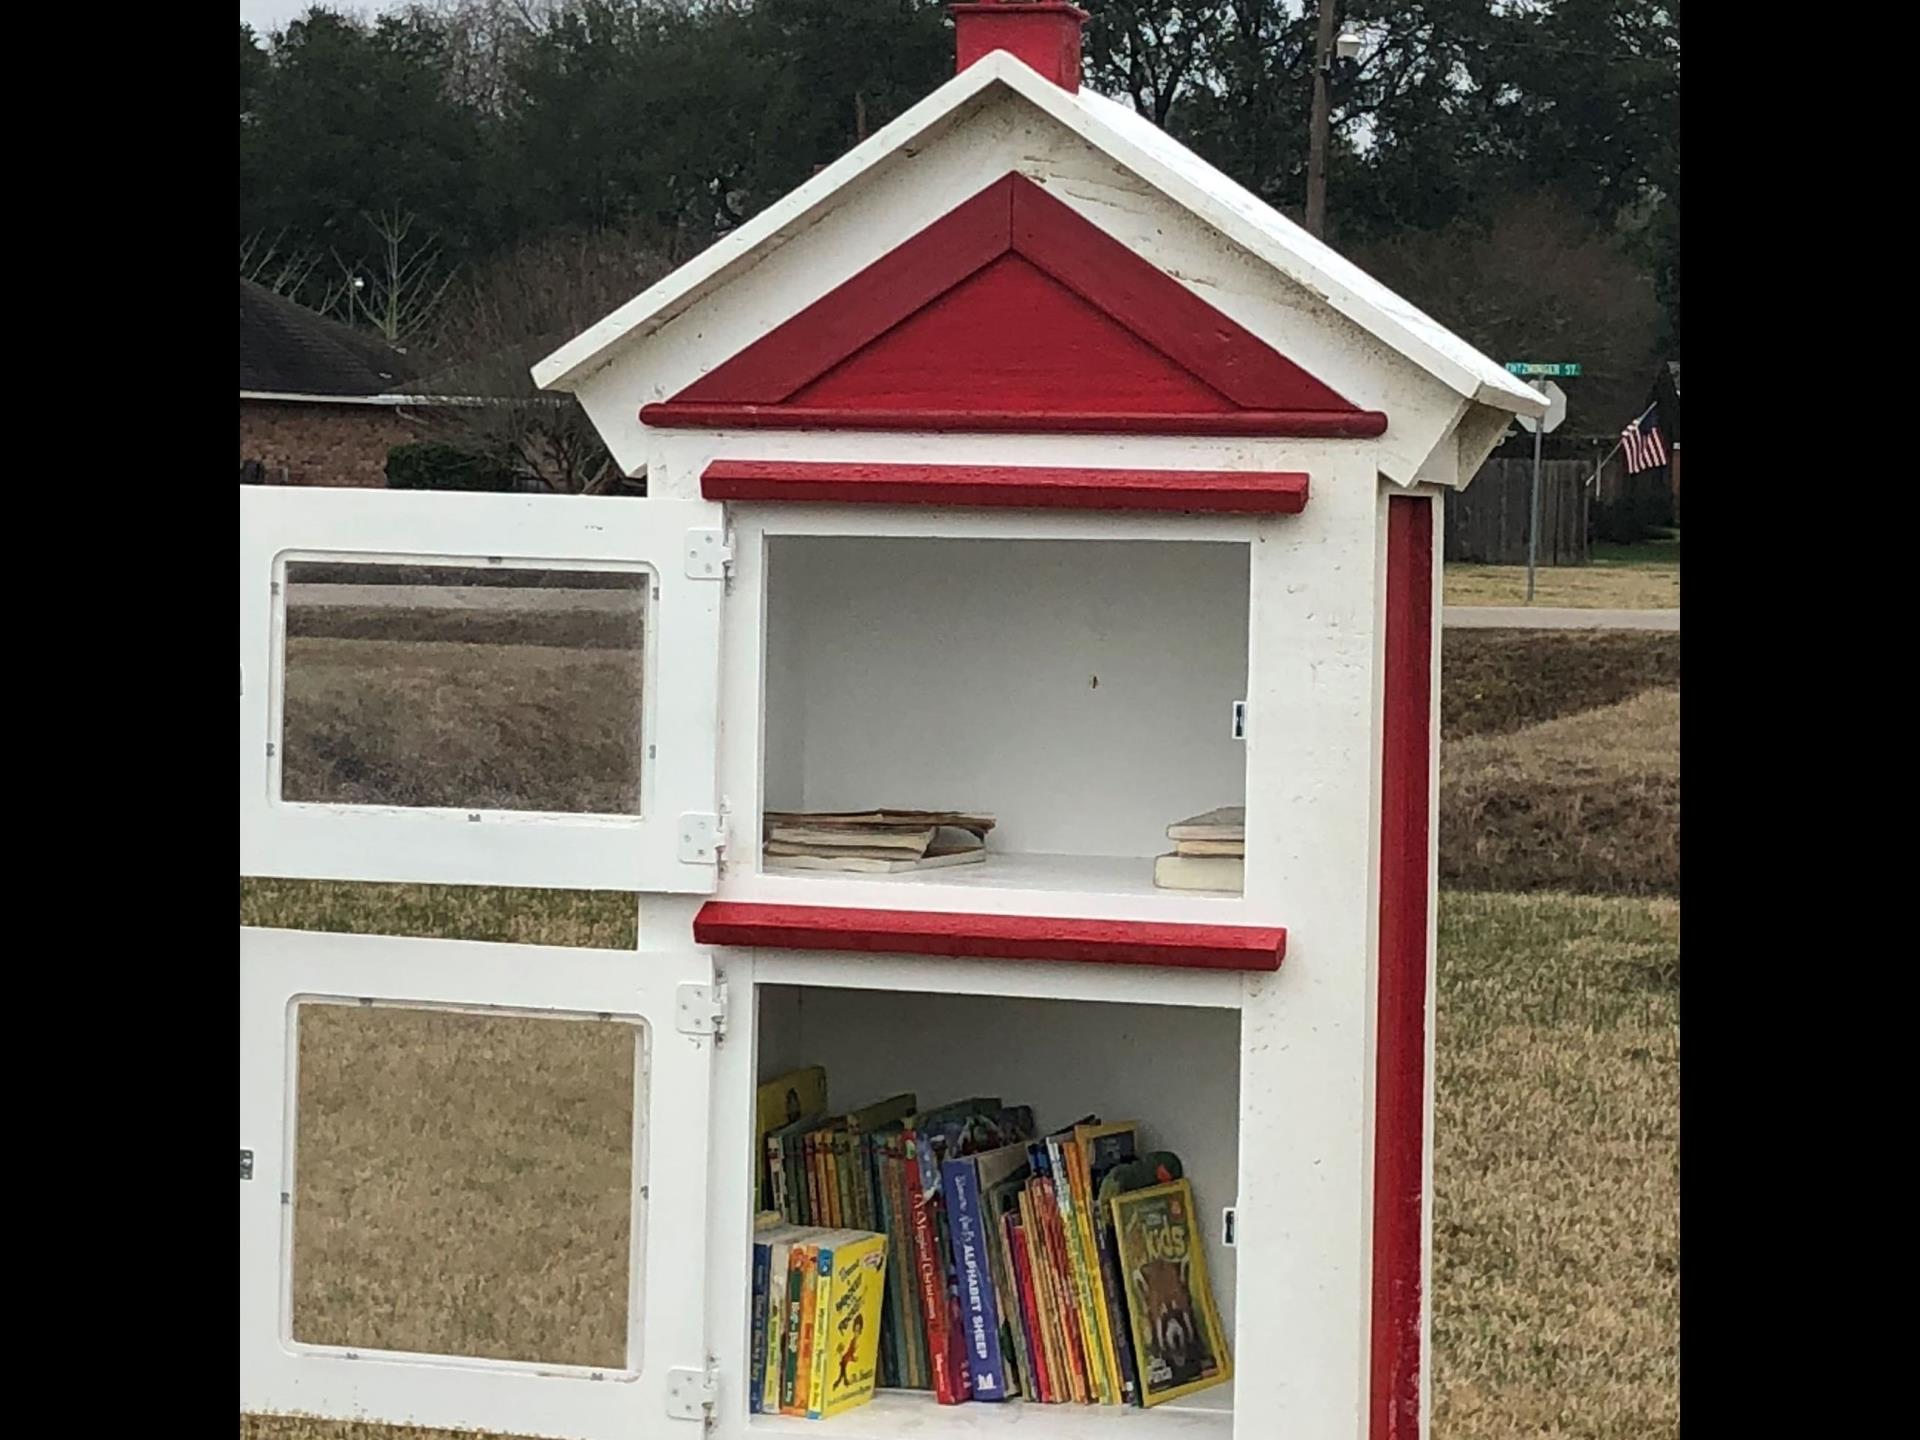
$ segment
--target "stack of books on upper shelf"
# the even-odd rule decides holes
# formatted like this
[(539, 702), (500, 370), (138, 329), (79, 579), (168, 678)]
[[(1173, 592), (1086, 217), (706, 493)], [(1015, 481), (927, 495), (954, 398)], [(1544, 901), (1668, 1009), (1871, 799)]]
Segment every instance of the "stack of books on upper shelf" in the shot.
[[(767, 1130), (761, 1142), (772, 1207), (755, 1247), (753, 1407), (833, 1414), (840, 1361), (835, 1350), (819, 1407), (780, 1397), (789, 1371), (806, 1377), (807, 1336), (775, 1317), (782, 1265), (827, 1274), (819, 1259), (794, 1261), (793, 1246), (831, 1242), (802, 1237), (814, 1228), (882, 1236), (886, 1259), (878, 1319), (878, 1385), (932, 1391), (940, 1404), (1004, 1401), (1150, 1406), (1230, 1379), (1231, 1365), (1207, 1277), (1192, 1189), (1175, 1153), (1142, 1150), (1136, 1123), (1103, 1124), (1093, 1115), (1047, 1135), (1038, 1133), (1031, 1108), (977, 1096), (925, 1111), (907, 1092), (844, 1115), (808, 1114)], [(801, 1071), (768, 1083), (762, 1095), (796, 1093)], [(806, 1297), (789, 1295), (789, 1311), (805, 1325)], [(783, 1370), (782, 1336), (803, 1348)], [(829, 1347), (851, 1345), (852, 1331), (833, 1330)]]
[(1157, 857), (1154, 869), (1154, 884), (1161, 888), (1185, 890), (1242, 892), (1244, 888), (1245, 814), (1243, 806), (1222, 807), (1191, 816), (1167, 827), (1167, 837), (1176, 843), (1174, 851)]
[(993, 817), (960, 812), (878, 809), (864, 812), (766, 812), (764, 850), (767, 868), (826, 870), (865, 873), (893, 873), (981, 862), (986, 858), (985, 838), (996, 822)]

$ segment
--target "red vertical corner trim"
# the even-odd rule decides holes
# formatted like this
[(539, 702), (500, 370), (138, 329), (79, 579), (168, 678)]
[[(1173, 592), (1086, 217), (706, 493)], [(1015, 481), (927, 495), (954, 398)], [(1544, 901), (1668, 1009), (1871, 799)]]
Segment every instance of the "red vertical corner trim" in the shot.
[(1419, 1440), (1422, 1309), (1426, 1045), (1429, 911), (1432, 900), (1429, 869), (1432, 664), (1433, 507), (1426, 497), (1389, 497), (1384, 687), (1371, 1335), (1370, 1440)]

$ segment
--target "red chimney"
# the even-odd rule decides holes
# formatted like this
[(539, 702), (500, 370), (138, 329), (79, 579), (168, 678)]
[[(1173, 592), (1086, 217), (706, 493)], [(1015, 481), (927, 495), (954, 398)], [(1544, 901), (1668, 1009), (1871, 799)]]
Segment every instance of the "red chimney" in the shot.
[(1006, 51), (1064, 89), (1075, 93), (1080, 83), (1082, 29), (1089, 14), (1064, 0), (974, 0), (949, 6), (956, 29), (956, 73), (996, 50)]

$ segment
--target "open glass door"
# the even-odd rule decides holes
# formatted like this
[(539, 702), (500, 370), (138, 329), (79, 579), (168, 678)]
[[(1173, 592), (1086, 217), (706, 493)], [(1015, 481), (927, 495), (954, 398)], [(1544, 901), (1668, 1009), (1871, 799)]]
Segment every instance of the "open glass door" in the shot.
[(708, 1395), (703, 1314), (714, 976), (705, 953), (643, 953), (241, 929), (241, 1409), (585, 1440), (678, 1434), (674, 1419), (702, 1420)]
[(720, 830), (715, 799), (719, 625), (726, 564), (717, 502), (241, 486), (240, 615), (240, 801), (242, 874), (309, 878), (703, 893), (714, 888)]

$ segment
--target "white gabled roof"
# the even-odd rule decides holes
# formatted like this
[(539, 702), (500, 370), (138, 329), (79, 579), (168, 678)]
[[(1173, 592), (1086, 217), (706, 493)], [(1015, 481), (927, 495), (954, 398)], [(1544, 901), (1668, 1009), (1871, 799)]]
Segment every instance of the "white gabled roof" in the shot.
[(1540, 415), (1547, 409), (1546, 398), (1126, 106), (1088, 91), (1066, 92), (1006, 52), (995, 52), (960, 73), (795, 190), (534, 366), (532, 376), (543, 389), (567, 389), (608, 360), (616, 347), (665, 325), (760, 246), (800, 230), (833, 195), (901, 148), (912, 144), (994, 84), (1007, 86), (1150, 185), (1468, 400), (1517, 414)]

